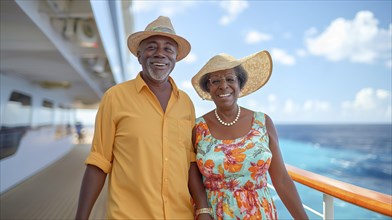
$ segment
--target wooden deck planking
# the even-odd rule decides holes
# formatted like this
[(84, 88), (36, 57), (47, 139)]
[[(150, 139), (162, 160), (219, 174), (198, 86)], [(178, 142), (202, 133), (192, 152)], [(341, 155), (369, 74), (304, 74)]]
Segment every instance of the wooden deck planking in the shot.
[[(84, 161), (90, 149), (90, 144), (78, 144), (65, 156), (37, 174), (11, 189), (4, 193), (0, 197), (0, 219), (5, 220), (9, 220), (16, 219), (20, 220), (25, 219), (44, 219), (59, 220), (74, 219), (76, 211), (81, 183), (85, 168)], [(91, 213), (90, 219), (103, 219), (105, 216), (106, 184)]]

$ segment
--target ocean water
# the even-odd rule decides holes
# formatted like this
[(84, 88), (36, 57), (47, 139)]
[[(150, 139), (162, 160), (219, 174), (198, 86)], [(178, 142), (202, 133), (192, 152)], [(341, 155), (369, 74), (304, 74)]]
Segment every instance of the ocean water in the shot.
[[(353, 125), (275, 125), (279, 136), (280, 147), (285, 163), (325, 176), (386, 194), (391, 195), (392, 191), (392, 124), (374, 125), (366, 125), (357, 124)], [(334, 199), (334, 213), (335, 219), (392, 219), (392, 218), (355, 206), (338, 199)], [(296, 183), (296, 186), (304, 203), (319, 212), (323, 211), (322, 202), (322, 193), (317, 192), (307, 187)], [(275, 195), (278, 214), (280, 219), (292, 219), (290, 215), (276, 194)], [(309, 212), (307, 212), (311, 219), (321, 219), (320, 217)]]

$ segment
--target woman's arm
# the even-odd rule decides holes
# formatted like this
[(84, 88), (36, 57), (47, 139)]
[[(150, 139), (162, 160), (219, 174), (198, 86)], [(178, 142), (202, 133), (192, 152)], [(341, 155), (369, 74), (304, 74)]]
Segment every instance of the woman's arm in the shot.
[[(208, 208), (208, 205), (206, 193), (202, 180), (202, 177), (199, 170), (197, 165), (196, 162), (191, 162), (191, 165), (189, 171), (188, 187), (196, 207), (196, 210), (203, 208)], [(201, 220), (210, 220), (212, 219), (210, 215), (206, 213), (204, 213), (197, 216), (196, 215), (196, 219)], [(192, 134), (192, 141), (194, 147), (195, 145), (195, 129), (193, 129)]]
[(100, 168), (92, 165), (87, 165), (83, 179), (79, 197), (78, 207), (75, 219), (78, 220), (88, 219), (92, 209), (104, 185), (107, 174), (103, 172)]
[(266, 122), (267, 130), (269, 137), (269, 146), (273, 156), (269, 171), (272, 183), (274, 186), (279, 196), (290, 213), (294, 219), (309, 219), (302, 205), (301, 199), (293, 182), (287, 171), (280, 151), (277, 133), (274, 125), (270, 117), (266, 114)]

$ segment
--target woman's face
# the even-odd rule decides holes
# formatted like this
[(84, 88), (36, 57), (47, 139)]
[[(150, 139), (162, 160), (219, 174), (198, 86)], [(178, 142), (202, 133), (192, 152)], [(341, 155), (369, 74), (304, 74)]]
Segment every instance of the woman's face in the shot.
[(239, 96), (240, 90), (239, 82), (234, 70), (235, 69), (228, 69), (214, 72), (209, 75), (209, 84), (208, 86), (210, 95), (216, 106), (222, 107), (222, 108), (226, 107), (237, 106), (237, 100)]

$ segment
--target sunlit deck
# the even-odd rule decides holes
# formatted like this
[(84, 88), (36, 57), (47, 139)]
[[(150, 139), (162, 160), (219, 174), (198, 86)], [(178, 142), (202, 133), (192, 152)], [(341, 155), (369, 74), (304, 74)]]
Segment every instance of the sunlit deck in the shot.
[[(58, 161), (17, 186), (4, 193), (0, 197), (0, 219), (30, 219), (74, 219), (76, 211), (81, 183), (85, 168), (84, 161), (90, 149), (91, 144), (77, 144), (70, 152)], [(105, 215), (105, 208), (106, 187), (105, 186), (91, 214), (90, 219), (103, 219)]]

